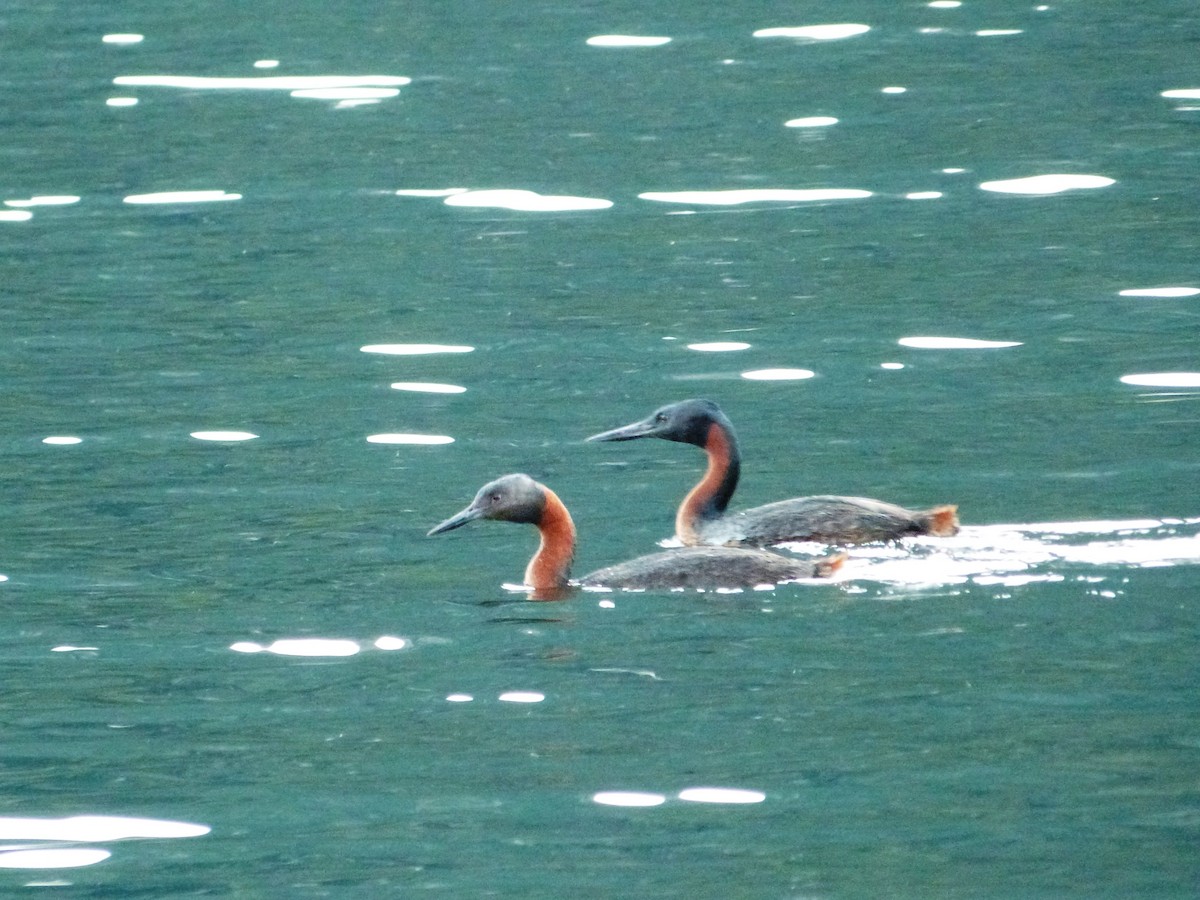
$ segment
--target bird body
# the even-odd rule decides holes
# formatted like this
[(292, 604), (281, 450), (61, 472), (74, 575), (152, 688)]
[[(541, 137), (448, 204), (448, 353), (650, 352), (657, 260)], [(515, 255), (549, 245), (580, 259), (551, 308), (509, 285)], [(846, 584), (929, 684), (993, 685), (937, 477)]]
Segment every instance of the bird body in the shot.
[[(678, 548), (644, 556), (588, 573), (573, 584), (591, 588), (650, 590), (685, 589), (742, 589), (830, 576), (845, 560), (843, 555), (809, 562), (762, 550), (707, 546)], [(525, 584), (530, 587), (536, 599), (561, 599), (571, 587), (570, 569), (575, 549), (576, 530), (567, 508), (553, 491), (523, 473), (504, 476), (483, 486), (469, 506), (430, 530), (430, 536), (452, 530), (480, 518), (536, 525), (541, 541), (525, 572)]]
[(643, 420), (589, 437), (589, 441), (623, 441), (651, 437), (695, 445), (706, 452), (708, 463), (705, 474), (679, 505), (675, 525), (676, 538), (686, 546), (715, 545), (758, 547), (793, 541), (816, 541), (833, 544), (857, 544), (923, 534), (950, 536), (958, 532), (957, 507), (948, 504), (921, 511), (867, 498), (825, 495), (800, 497), (730, 513), (726, 510), (740, 478), (740, 453), (733, 425), (716, 404), (707, 400), (688, 400), (662, 407)]

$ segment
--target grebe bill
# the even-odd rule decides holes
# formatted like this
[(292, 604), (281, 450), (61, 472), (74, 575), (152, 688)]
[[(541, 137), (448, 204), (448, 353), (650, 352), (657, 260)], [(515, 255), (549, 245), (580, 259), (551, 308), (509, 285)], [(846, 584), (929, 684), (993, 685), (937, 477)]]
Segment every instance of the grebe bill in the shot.
[(740, 452), (732, 423), (714, 402), (695, 398), (662, 407), (643, 420), (589, 437), (588, 441), (623, 441), (651, 437), (691, 444), (705, 450), (709, 464), (703, 477), (681, 502), (676, 517), (676, 537), (687, 546), (702, 545), (764, 546), (791, 541), (817, 541), (834, 544), (854, 544), (897, 539), (909, 535), (953, 536), (958, 530), (957, 506), (945, 505), (918, 511), (866, 498), (824, 495), (794, 498), (729, 514), (725, 513), (740, 476)]
[[(595, 588), (657, 590), (685, 588), (702, 590), (748, 588), (830, 576), (840, 568), (846, 556), (840, 555), (809, 562), (766, 551), (725, 547), (687, 547), (644, 556), (592, 572), (577, 580), (577, 585)], [(428, 531), (430, 536), (453, 530), (481, 518), (536, 525), (540, 534), (540, 544), (526, 570), (525, 581), (537, 599), (559, 599), (570, 586), (570, 569), (575, 547), (575, 529), (569, 513), (555, 493), (525, 474), (506, 475), (482, 487), (469, 506)]]

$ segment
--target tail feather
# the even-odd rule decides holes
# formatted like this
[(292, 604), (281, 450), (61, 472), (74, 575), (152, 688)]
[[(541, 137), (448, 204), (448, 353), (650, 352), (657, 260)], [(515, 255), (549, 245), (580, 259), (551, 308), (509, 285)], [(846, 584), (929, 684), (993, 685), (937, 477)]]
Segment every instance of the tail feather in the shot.
[(829, 577), (842, 568), (847, 559), (847, 554), (843, 553), (832, 556), (823, 558), (815, 561), (813, 576), (818, 578)]
[(928, 534), (941, 537), (948, 537), (956, 535), (959, 530), (959, 522), (956, 505), (942, 505), (923, 512), (918, 517), (918, 521)]

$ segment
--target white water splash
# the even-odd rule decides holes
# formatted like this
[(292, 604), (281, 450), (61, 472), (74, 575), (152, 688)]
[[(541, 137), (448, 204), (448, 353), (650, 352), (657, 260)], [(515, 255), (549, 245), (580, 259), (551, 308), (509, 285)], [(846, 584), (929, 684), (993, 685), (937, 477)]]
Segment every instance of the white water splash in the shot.
[[(950, 538), (923, 537), (907, 539), (899, 544), (857, 546), (848, 549), (849, 559), (833, 579), (845, 582), (872, 581), (911, 586), (964, 585), (968, 584), (1014, 586), (1037, 582), (1056, 582), (1090, 577), (1090, 570), (1118, 567), (1143, 568), (1200, 564), (1200, 518), (1035, 523), (963, 527), (958, 535)], [(822, 544), (797, 543), (784, 545), (787, 549), (813, 556), (827, 551)]]

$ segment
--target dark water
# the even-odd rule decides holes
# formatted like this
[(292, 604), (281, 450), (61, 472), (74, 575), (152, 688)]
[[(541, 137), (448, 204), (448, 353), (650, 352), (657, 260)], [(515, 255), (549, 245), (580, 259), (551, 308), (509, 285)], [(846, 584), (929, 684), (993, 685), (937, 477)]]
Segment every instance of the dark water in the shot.
[[(0, 222), (5, 606), (0, 886), (58, 885), (74, 896), (302, 896), (1191, 897), (1200, 889), (1197, 698), (1200, 382), (1196, 175), (1200, 98), (1162, 93), (1200, 89), (1195, 6), (1157, 0), (1135, 5), (730, 4), (536, 4), (26, 5), (3, 11), (5, 118)], [(803, 493), (855, 493), (915, 505), (956, 501), (966, 528), (957, 539), (855, 549), (838, 581), (738, 595), (581, 595), (560, 604), (531, 604), (511, 590), (537, 540), (528, 529), (487, 523), (428, 540), (423, 534), (501, 473), (524, 470), (557, 489), (577, 519), (580, 572), (654, 549), (704, 462), (695, 448), (658, 442), (588, 445), (581, 438), (691, 395), (717, 399), (737, 424), (745, 458), (739, 507)], [(368, 76), (378, 94), (326, 98), (178, 78), (254, 78)], [(869, 24), (853, 37), (754, 36), (760, 28)], [(557, 212), (492, 206), (464, 189), (536, 192), (500, 200), (592, 207)], [(981, 183), (1071, 175), (1044, 195), (982, 189)], [(604, 34), (671, 37), (656, 47), (588, 46)], [(473, 348), (469, 352), (363, 353), (378, 344)], [(678, 192), (763, 190), (750, 202)], [(454, 385), (454, 394), (391, 388), (392, 383)], [(774, 381), (743, 377), (770, 369), (806, 370)]]

